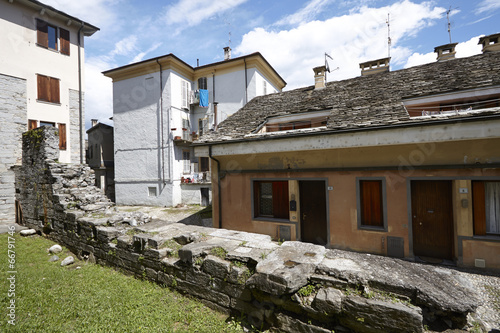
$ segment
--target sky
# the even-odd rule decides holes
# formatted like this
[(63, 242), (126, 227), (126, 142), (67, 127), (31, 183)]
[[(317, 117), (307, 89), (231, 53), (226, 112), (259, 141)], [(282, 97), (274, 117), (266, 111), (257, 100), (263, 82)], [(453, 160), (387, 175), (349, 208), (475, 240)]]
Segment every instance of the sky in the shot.
[[(86, 129), (90, 127), (91, 118), (112, 125), (112, 81), (102, 75), (103, 71), (155, 57), (172, 53), (192, 66), (209, 64), (223, 60), (223, 47), (231, 46), (233, 58), (259, 51), (287, 83), (285, 90), (314, 85), (313, 68), (324, 65), (326, 53), (332, 57), (327, 59), (331, 72), (326, 75), (329, 82), (360, 76), (359, 63), (391, 56), (391, 71), (436, 61), (434, 47), (450, 43), (448, 28), (448, 16), (451, 30), (451, 42), (458, 43), (456, 57), (465, 57), (480, 53), (479, 37), (500, 32), (500, 0), (440, 0), (428, 1), (406, 0), (395, 1), (369, 0), (310, 0), (306, 1), (290, 0), (164, 0), (41, 0), (43, 2), (100, 28), (94, 35), (85, 39), (85, 99)], [(389, 34), (391, 40), (390, 51), (387, 44)]]

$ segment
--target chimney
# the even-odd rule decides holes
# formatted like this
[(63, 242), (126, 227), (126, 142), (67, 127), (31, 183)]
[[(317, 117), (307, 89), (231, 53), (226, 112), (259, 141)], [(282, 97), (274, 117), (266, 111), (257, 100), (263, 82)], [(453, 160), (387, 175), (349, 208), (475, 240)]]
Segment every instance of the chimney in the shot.
[(389, 72), (390, 68), (389, 63), (390, 65), (390, 57), (386, 57), (388, 58), (385, 58), (369, 61), (362, 63), (359, 64), (359, 65), (361, 69), (361, 75), (364, 76), (380, 73), (387, 72)]
[(91, 123), (92, 127), (96, 126), (98, 123), (98, 119), (91, 119)]
[(321, 89), (326, 87), (326, 66), (320, 66), (313, 68), (313, 70), (315, 74), (314, 79), (315, 77), (315, 89)]
[(224, 60), (228, 60), (231, 59), (231, 49), (228, 45), (228, 47), (224, 47)]
[(452, 44), (448, 44), (435, 47), (434, 52), (437, 53), (437, 60), (438, 62), (450, 60), (455, 58), (455, 54), (456, 54), (455, 48), (458, 43), (450, 43)]
[(480, 38), (478, 44), (482, 44), (483, 47), (482, 50), (483, 53), (491, 52), (500, 51), (500, 42), (499, 44), (500, 33), (496, 33), (498, 34), (494, 34), (483, 37)]

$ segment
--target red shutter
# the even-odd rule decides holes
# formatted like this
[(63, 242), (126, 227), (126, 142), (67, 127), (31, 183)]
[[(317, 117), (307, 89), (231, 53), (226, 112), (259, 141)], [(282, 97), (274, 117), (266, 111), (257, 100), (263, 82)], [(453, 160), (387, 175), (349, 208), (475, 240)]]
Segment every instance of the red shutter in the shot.
[(59, 149), (62, 150), (66, 150), (66, 124), (59, 123), (58, 125), (59, 131)]
[(66, 55), (70, 55), (70, 35), (69, 31), (61, 28), (59, 29), (60, 37), (60, 51), (61, 53)]
[(361, 217), (361, 224), (371, 226), (378, 226), (383, 227), (383, 209), (382, 190), (381, 181), (377, 180), (373, 181), (360, 181)]
[(273, 217), (278, 218), (289, 219), (289, 200), (288, 181), (277, 181), (273, 183), (273, 191), (272, 195), (273, 201)]
[(60, 96), (59, 79), (54, 78), (50, 78), (50, 102), (55, 103), (60, 103)]
[(37, 34), (37, 44), (44, 47), (48, 48), (48, 28), (47, 23), (41, 20), (37, 19), (36, 18)]
[(486, 235), (486, 224), (485, 189), (484, 182), (477, 181), (472, 182), (473, 200), (473, 209), (474, 231), (474, 235)]
[(28, 130), (30, 130), (34, 129), (38, 127), (38, 123), (37, 120), (28, 120)]
[(49, 79), (47, 76), (41, 75), (37, 75), (37, 82), (38, 100), (42, 101), (46, 101), (49, 102), (50, 100), (49, 85)]

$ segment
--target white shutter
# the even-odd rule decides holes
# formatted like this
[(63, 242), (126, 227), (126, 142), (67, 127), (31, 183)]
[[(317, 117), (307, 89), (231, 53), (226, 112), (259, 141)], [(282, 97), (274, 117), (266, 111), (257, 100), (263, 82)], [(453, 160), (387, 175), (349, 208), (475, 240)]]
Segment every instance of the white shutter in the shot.
[(188, 108), (188, 93), (189, 95), (188, 86), (188, 82), (183, 80), (181, 82), (182, 104), (181, 106), (184, 108)]

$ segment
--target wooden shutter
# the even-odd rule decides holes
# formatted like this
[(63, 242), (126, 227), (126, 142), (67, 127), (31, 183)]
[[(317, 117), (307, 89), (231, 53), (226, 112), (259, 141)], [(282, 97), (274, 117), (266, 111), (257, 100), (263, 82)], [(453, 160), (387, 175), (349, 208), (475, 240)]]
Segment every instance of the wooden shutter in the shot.
[(66, 150), (66, 124), (59, 123), (58, 125), (59, 133), (59, 149), (62, 150)]
[(49, 78), (50, 86), (50, 102), (55, 103), (60, 103), (60, 94), (59, 79), (53, 78)]
[(60, 37), (60, 51), (61, 53), (66, 55), (70, 55), (70, 35), (69, 31), (61, 28), (59, 29)]
[(207, 157), (200, 157), (200, 171), (203, 172), (209, 171), (209, 158)]
[(48, 48), (48, 27), (47, 23), (39, 19), (36, 19), (37, 33), (37, 44), (44, 47)]
[(49, 102), (50, 100), (49, 82), (49, 78), (46, 76), (37, 74), (37, 85), (38, 97), (37, 99), (41, 101), (45, 101)]
[(30, 130), (34, 129), (38, 127), (38, 123), (37, 120), (28, 120), (28, 130)]
[(298, 129), (309, 128), (313, 127), (311, 125), (311, 121), (296, 121), (298, 122), (294, 122), (294, 129)]
[(485, 196), (485, 186), (484, 182), (478, 181), (472, 182), (473, 198), (473, 208), (474, 230), (474, 235), (486, 235), (486, 213), (485, 209), (486, 205)]
[(273, 191), (272, 195), (273, 205), (273, 217), (278, 218), (289, 219), (289, 198), (288, 185), (288, 181), (277, 181), (273, 183)]
[(384, 227), (383, 218), (383, 211), (382, 188), (382, 182), (378, 180), (372, 181), (360, 181), (360, 198), (361, 208), (360, 206), (361, 214), (361, 225), (376, 226)]

